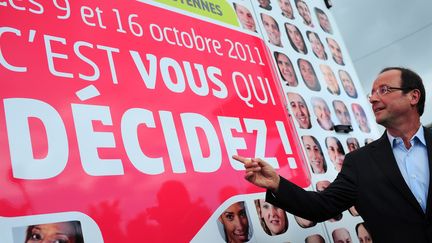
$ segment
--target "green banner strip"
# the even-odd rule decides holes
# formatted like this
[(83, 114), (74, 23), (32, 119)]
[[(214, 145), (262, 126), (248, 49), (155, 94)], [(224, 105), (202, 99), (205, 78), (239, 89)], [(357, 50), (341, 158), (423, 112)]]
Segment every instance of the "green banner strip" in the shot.
[(234, 11), (232, 6), (228, 4), (225, 0), (155, 0), (153, 1), (161, 3), (196, 14), (210, 18), (227, 24), (235, 26), (239, 26), (236, 15)]

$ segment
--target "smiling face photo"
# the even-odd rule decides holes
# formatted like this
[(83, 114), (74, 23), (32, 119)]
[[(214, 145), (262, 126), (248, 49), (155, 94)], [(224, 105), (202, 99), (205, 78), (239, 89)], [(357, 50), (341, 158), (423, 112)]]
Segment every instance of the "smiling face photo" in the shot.
[(314, 91), (317, 91), (321, 90), (321, 87), (315, 72), (310, 62), (304, 59), (298, 59), (298, 66), (302, 77), (306, 86), (310, 89)]
[(305, 101), (304, 100), (299, 94), (295, 93), (288, 92), (287, 95), (289, 100), (289, 104), (293, 113), (294, 116), (299, 125), (299, 127), (303, 129), (307, 129), (311, 128), (310, 113)]
[(306, 33), (312, 47), (312, 50), (315, 56), (320, 59), (323, 60), (327, 60), (327, 55), (325, 51), (324, 46), (319, 37), (317, 33), (309, 31), (306, 32)]
[(282, 47), (280, 32), (278, 24), (275, 20), (274, 18), (269, 15), (261, 13), (261, 17), (263, 25), (270, 43), (277, 46)]
[(330, 66), (329, 66), (325, 64), (320, 64), (320, 69), (325, 80), (327, 85), (327, 90), (332, 94), (338, 95), (340, 94), (340, 90), (339, 85), (337, 81), (336, 77)]
[(370, 128), (366, 114), (361, 106), (358, 104), (353, 103), (351, 106), (355, 119), (356, 120), (360, 130), (363, 132), (368, 133), (370, 133)]
[(311, 100), (315, 116), (317, 117), (317, 121), (320, 126), (325, 130), (333, 130), (334, 124), (332, 120), (331, 119), (331, 113), (329, 108), (324, 99), (323, 99), (319, 97), (312, 97)]
[(311, 136), (302, 136), (302, 140), (304, 148), (305, 149), (308, 160), (313, 173), (316, 174), (324, 174), (327, 170), (327, 165), (324, 158), (320, 144), (318, 142), (315, 137)]
[(247, 29), (251, 31), (256, 32), (256, 26), (255, 21), (252, 14), (249, 9), (248, 9), (242, 5), (234, 3), (234, 8), (238, 19), (244, 29)]
[(334, 61), (338, 64), (341, 65), (345, 65), (344, 62), (342, 54), (342, 51), (339, 44), (334, 39), (327, 37), (326, 39)]
[(307, 48), (304, 41), (303, 37), (299, 29), (294, 25), (289, 23), (285, 23), (285, 28), (291, 45), (294, 50), (298, 52), (303, 54), (307, 54)]
[(339, 70), (339, 76), (342, 83), (342, 85), (347, 95), (352, 98), (357, 98), (357, 92), (351, 77), (348, 72), (347, 72), (343, 70)]
[(273, 205), (267, 202), (263, 199), (256, 199), (255, 203), (257, 210), (258, 215), (262, 226), (265, 232), (270, 235), (277, 235), (282, 234), (286, 232), (288, 228), (288, 219), (286, 214), (284, 210)]
[(244, 201), (236, 202), (231, 205), (219, 216), (218, 221), (222, 224), (224, 233), (224, 237), (227, 242), (237, 242), (235, 243), (245, 242), (249, 240), (249, 222), (246, 210)]
[(280, 74), (282, 78), (286, 83), (286, 85), (291, 86), (296, 86), (298, 85), (298, 81), (291, 60), (284, 54), (279, 52), (275, 52), (274, 54), (278, 68)]
[(290, 19), (294, 19), (294, 16), (292, 6), (289, 0), (278, 0), (278, 3), (281, 10), (283, 16), (288, 18)]
[(351, 120), (349, 112), (345, 104), (340, 100), (335, 100), (332, 102), (335, 113), (339, 121), (339, 124), (344, 125), (351, 125)]
[(308, 5), (302, 0), (295, 0), (296, 6), (300, 15), (303, 19), (303, 23), (308, 26), (313, 27), (314, 27), (313, 23), (312, 22), (311, 14)]
[(320, 27), (326, 32), (330, 34), (332, 34), (333, 33), (329, 18), (328, 17), (324, 12), (324, 11), (318, 8), (315, 8), (315, 10), (316, 16), (319, 22)]

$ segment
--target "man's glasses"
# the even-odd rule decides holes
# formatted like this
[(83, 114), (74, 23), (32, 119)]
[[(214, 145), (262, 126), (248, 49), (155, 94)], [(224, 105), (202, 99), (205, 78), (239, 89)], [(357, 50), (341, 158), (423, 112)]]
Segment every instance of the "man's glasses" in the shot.
[(395, 90), (399, 90), (406, 91), (411, 90), (413, 89), (409, 87), (405, 88), (396, 87), (392, 87), (385, 85), (381, 85), (383, 86), (380, 86), (376, 89), (371, 91), (371, 93), (367, 95), (367, 97), (369, 100), (370, 101), (373, 95), (376, 94), (377, 94), (378, 97), (381, 97), (394, 91)]

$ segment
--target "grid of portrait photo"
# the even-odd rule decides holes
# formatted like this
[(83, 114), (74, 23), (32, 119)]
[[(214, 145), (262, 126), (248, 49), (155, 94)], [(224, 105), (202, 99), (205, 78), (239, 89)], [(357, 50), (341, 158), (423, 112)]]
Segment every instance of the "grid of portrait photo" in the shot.
[[(374, 117), (356, 74), (348, 53), (330, 11), (323, 1), (309, 0), (253, 0), (247, 1), (237, 0), (232, 3), (241, 27), (245, 32), (258, 33), (264, 41), (270, 51), (277, 74), (281, 94), (285, 99), (287, 108), (298, 134), (307, 164), (309, 168), (311, 184), (308, 190), (323, 191), (335, 179), (342, 167), (345, 154), (353, 151), (376, 139), (379, 133), (374, 122)], [(268, 235), (285, 235), (277, 242), (296, 242), (299, 238), (303, 238), (302, 242), (336, 242), (340, 239), (351, 239), (353, 243), (358, 241), (358, 234), (367, 231), (362, 224), (362, 220), (354, 207), (323, 223), (312, 222), (287, 213), (265, 202), (263, 198), (257, 199), (254, 203), (261, 227), (252, 231), (261, 231)], [(278, 227), (270, 224), (266, 219), (266, 214), (269, 210), (278, 215)], [(296, 232), (292, 233), (289, 229), (294, 224), (307, 234)]]

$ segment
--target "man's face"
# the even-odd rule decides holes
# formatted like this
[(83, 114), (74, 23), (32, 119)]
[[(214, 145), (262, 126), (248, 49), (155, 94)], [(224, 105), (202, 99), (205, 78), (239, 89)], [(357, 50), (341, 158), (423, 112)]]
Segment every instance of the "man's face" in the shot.
[(305, 102), (301, 96), (295, 93), (288, 93), (288, 97), (292, 111), (298, 123), (300, 128), (307, 129), (311, 127), (310, 118), (309, 112)]
[(281, 46), (280, 32), (277, 24), (275, 20), (270, 16), (266, 14), (261, 14), (262, 18), (263, 24), (268, 36), (270, 43), (271, 43), (277, 46)]
[(337, 81), (336, 77), (331, 69), (328, 65), (322, 64), (321, 63), (320, 68), (321, 70), (328, 87), (328, 88), (332, 94), (339, 94), (340, 92), (339, 86)]
[(317, 234), (313, 235), (311, 235), (306, 238), (305, 243), (325, 243), (324, 239), (322, 238), (323, 237)]
[(347, 108), (343, 102), (338, 100), (334, 100), (336, 101), (333, 101), (333, 104), (336, 115), (338, 119), (342, 125), (351, 125), (351, 122), (349, 113)]
[(297, 4), (297, 6), (299, 13), (302, 17), (303, 18), (306, 25), (311, 25), (311, 15), (308, 7), (305, 2), (301, 1), (300, 0)]
[(352, 240), (350, 236), (348, 231), (347, 230), (343, 228), (339, 228), (339, 229), (334, 230), (332, 235), (333, 237), (334, 243), (352, 243)]
[[(405, 94), (400, 90), (393, 90), (392, 92), (379, 96), (377, 94), (373, 94), (370, 100), (375, 117), (377, 123), (387, 127), (387, 126), (392, 125), (397, 121), (404, 117), (412, 108), (412, 103), (411, 105), (412, 98), (410, 93)], [(401, 71), (397, 70), (390, 70), (380, 74), (374, 82), (372, 89), (374, 91), (381, 86), (386, 85), (390, 87), (401, 87), (402, 82), (401, 77)]]
[(283, 14), (289, 18), (293, 18), (293, 12), (291, 4), (288, 0), (279, 0), (278, 2), (280, 7)]
[(331, 130), (333, 127), (333, 123), (331, 120), (331, 114), (329, 109), (327, 105), (323, 99), (319, 98), (318, 98), (313, 102), (313, 106), (314, 112), (317, 117), (318, 122), (323, 129), (327, 130)]
[(332, 54), (332, 56), (336, 63), (341, 64), (339, 65), (344, 65), (341, 49), (337, 42), (333, 39), (331, 38), (327, 38), (327, 41)]
[(319, 23), (323, 30), (329, 33), (332, 33), (332, 30), (329, 19), (328, 19), (327, 15), (326, 15), (322, 13), (318, 13), (317, 15), (319, 22)]

